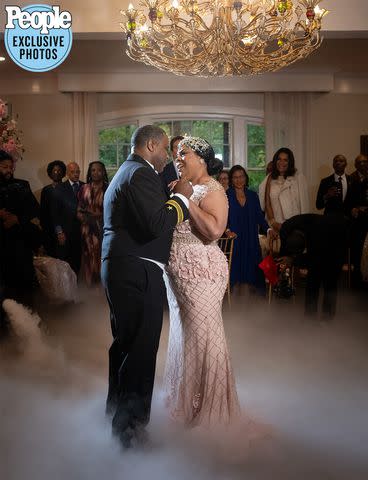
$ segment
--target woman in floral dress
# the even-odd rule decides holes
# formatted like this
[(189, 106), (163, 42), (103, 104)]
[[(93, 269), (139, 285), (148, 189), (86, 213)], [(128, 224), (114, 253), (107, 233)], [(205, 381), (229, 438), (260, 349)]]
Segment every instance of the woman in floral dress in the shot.
[(103, 198), (108, 185), (108, 179), (106, 169), (102, 162), (96, 161), (89, 164), (87, 175), (87, 183), (81, 186), (78, 196), (79, 200), (78, 205), (78, 217), (81, 223), (82, 262), (81, 263), (81, 279), (89, 286), (99, 283), (100, 279), (101, 257), (101, 249), (103, 230)]

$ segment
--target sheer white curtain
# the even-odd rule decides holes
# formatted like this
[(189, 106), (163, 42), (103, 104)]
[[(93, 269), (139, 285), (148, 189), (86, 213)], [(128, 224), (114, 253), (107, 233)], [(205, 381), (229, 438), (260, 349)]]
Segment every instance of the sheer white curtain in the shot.
[(98, 160), (98, 153), (97, 122), (96, 118), (97, 114), (97, 97), (96, 93), (89, 93), (77, 92), (73, 94), (73, 111), (74, 157), (74, 161), (78, 163), (81, 168), (82, 177), (80, 178), (84, 179), (90, 162)]
[(312, 93), (265, 93), (265, 115), (266, 143), (267, 161), (272, 160), (273, 155), (278, 148), (287, 147), (291, 149), (295, 155), (296, 167), (299, 171), (305, 175), (309, 183), (313, 182), (314, 178), (313, 152), (312, 143), (311, 118), (311, 111)]

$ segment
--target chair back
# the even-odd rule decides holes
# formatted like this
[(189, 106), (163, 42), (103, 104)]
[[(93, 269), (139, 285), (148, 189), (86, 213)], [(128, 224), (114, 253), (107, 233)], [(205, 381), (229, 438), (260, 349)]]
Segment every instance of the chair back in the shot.
[(232, 258), (233, 254), (233, 249), (234, 241), (237, 237), (235, 236), (231, 238), (226, 237), (222, 237), (218, 240), (218, 244), (220, 248), (226, 257), (228, 261), (229, 267), (229, 273), (231, 269)]
[(228, 280), (227, 293), (228, 303), (231, 308), (231, 301), (230, 294), (231, 296), (230, 285), (230, 277), (232, 262), (233, 250), (234, 240), (236, 239), (236, 235), (233, 235), (235, 236), (231, 238), (227, 237), (222, 237), (218, 240), (218, 244), (220, 248), (226, 257), (228, 262), (228, 267), (229, 273)]

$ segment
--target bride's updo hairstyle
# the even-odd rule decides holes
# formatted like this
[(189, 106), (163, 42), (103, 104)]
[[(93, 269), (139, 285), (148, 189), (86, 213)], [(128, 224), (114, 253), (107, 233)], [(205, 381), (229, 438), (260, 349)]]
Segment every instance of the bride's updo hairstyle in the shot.
[(203, 159), (206, 164), (208, 174), (211, 176), (218, 174), (223, 168), (223, 162), (215, 157), (214, 151), (211, 145), (205, 140), (199, 137), (195, 137), (185, 136), (183, 140), (181, 140), (178, 146), (179, 153), (181, 149), (184, 146), (188, 147), (196, 153), (199, 157)]

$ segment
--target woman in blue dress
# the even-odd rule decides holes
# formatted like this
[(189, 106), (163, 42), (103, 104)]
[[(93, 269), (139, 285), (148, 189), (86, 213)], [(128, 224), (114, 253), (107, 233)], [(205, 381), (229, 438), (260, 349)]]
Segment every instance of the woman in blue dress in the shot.
[(260, 293), (265, 293), (265, 282), (263, 272), (258, 266), (262, 259), (261, 254), (261, 250), (258, 236), (259, 232), (266, 234), (269, 227), (262, 211), (257, 193), (248, 189), (249, 178), (245, 169), (241, 165), (236, 165), (231, 168), (229, 174), (230, 186), (226, 193), (229, 201), (229, 210), (227, 235), (231, 235), (232, 232), (237, 235), (234, 244), (233, 256), (231, 269), (230, 280), (232, 286), (239, 284), (247, 284), (253, 287)]

